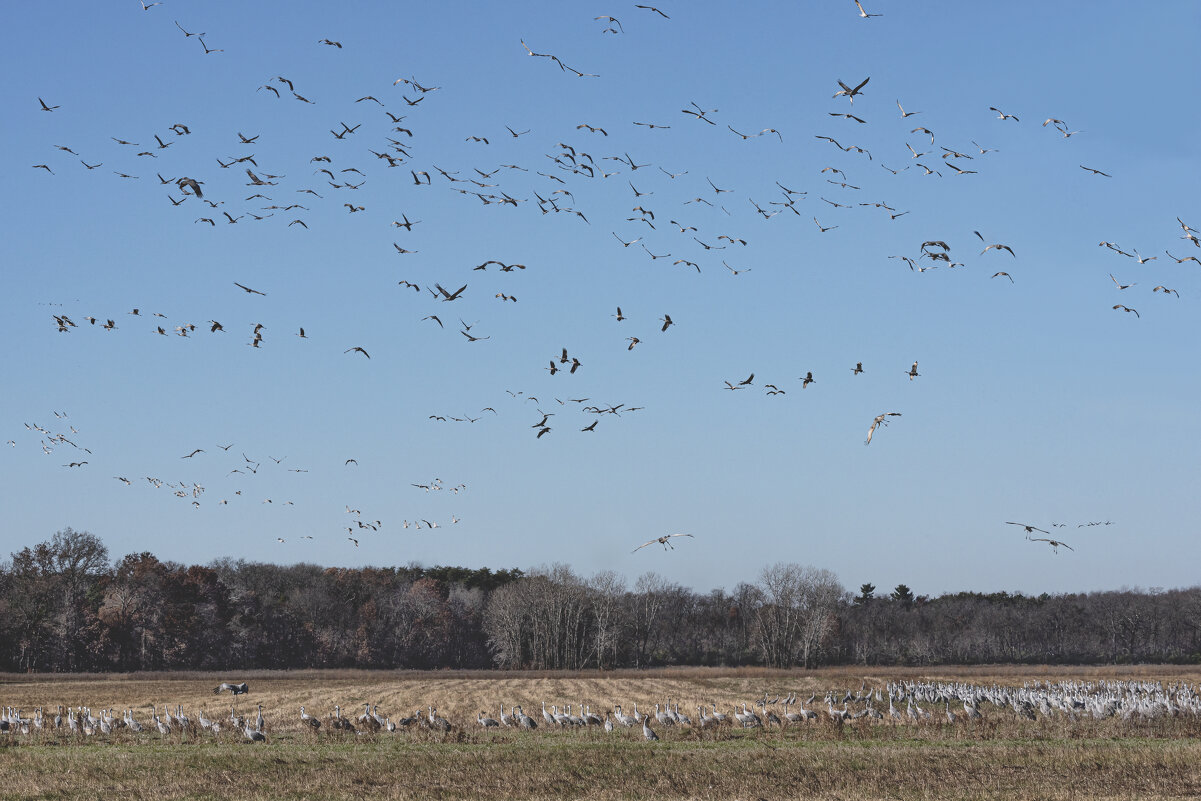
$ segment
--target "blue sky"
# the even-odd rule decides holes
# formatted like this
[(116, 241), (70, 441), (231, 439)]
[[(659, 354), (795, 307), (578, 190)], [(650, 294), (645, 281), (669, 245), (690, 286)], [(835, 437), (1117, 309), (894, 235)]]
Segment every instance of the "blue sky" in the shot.
[[(867, 20), (848, 2), (660, 5), (670, 19), (629, 4), (309, 4), (164, 2), (145, 11), (134, 3), (23, 4), (4, 56), (7, 119), (1, 333), (8, 344), (0, 416), (4, 553), (71, 526), (101, 535), (115, 556), (145, 550), (188, 564), (221, 557), (342, 565), (428, 563), (526, 567), (553, 562), (635, 576), (649, 569), (696, 588), (730, 587), (780, 559), (831, 568), (849, 588), (905, 582), (921, 594), (963, 589), (1061, 591), (1195, 584), (1198, 465), (1184, 422), (1196, 411), (1199, 263), (1171, 260), (1200, 254), (1176, 218), (1200, 230), (1196, 104), (1188, 101), (1196, 4), (869, 2)], [(1033, 523), (1076, 548), (1056, 553), (1004, 521)], [(633, 546), (674, 531), (694, 534), (671, 551)], [(207, 204), (155, 176), (202, 180)], [(928, 240), (947, 242), (955, 269), (921, 255)], [(582, 363), (575, 374), (546, 370), (565, 348)], [(589, 74), (581, 78), (525, 51), (520, 42)], [(278, 177), (274, 186), (249, 187), (245, 168)], [(863, 444), (874, 416), (901, 415)], [(834, 92), (871, 77), (853, 104)], [(466, 291), (450, 303), (432, 296), (434, 284)], [(617, 16), (624, 32), (611, 35), (597, 15)], [(54, 314), (77, 324), (60, 334)]]

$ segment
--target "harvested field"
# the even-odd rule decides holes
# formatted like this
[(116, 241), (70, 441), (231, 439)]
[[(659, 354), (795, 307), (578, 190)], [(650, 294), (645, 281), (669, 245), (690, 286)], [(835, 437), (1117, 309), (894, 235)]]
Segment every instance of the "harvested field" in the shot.
[[(608, 674), (412, 673), (325, 671), (232, 675), (173, 674), (0, 677), (0, 704), (20, 708), (27, 719), (40, 706), (52, 720), (58, 705), (133, 711), (147, 732), (84, 735), (63, 729), (0, 734), (0, 783), (7, 798), (88, 798), (115, 792), (126, 798), (240, 797), (245, 798), (470, 798), (509, 792), (532, 798), (1006, 798), (1166, 798), (1201, 794), (1201, 721), (1191, 715), (1122, 719), (1059, 715), (1028, 720), (1008, 709), (982, 706), (983, 721), (947, 723), (939, 706), (928, 721), (856, 719), (839, 725), (822, 712), (815, 722), (753, 729), (653, 725), (662, 739), (648, 744), (637, 727), (607, 733), (599, 727), (561, 729), (543, 724), (540, 705), (587, 705), (602, 715), (616, 704), (649, 712), (669, 698), (695, 720), (698, 704), (715, 704), (721, 712), (768, 695), (809, 697), (843, 693), (899, 680), (933, 679), (1014, 686), (1033, 680), (1131, 680), (1197, 684), (1199, 671), (1164, 668), (1007, 668), (962, 670), (782, 671), (685, 669)], [(449, 733), (421, 730), (357, 734), (330, 730), (328, 714), (337, 706), (356, 719), (369, 702), (393, 720), (433, 706), (454, 725)], [(200, 710), (226, 725), (221, 734), (176, 729), (164, 737), (150, 725), (150, 706), (182, 708), (194, 722)], [(484, 729), (475, 722), (478, 711), (496, 718), (500, 704), (522, 706), (541, 724), (538, 730)], [(229, 725), (230, 705), (252, 718), (262, 703), (268, 742), (253, 745)], [(248, 681), (247, 696), (213, 695), (212, 688), (227, 680)], [(299, 717), (300, 705), (327, 723), (315, 734)]]

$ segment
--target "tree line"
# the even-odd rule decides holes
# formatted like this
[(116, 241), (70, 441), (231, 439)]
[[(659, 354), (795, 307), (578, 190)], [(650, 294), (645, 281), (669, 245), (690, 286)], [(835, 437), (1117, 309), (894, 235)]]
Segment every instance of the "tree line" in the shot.
[(852, 595), (829, 570), (782, 562), (764, 567), (755, 582), (702, 593), (648, 572), (632, 584), (611, 570), (584, 577), (564, 564), (530, 570), (446, 567), (327, 568), (310, 564), (281, 565), (223, 559), (201, 566), (162, 561), (147, 551), (113, 560), (99, 537), (67, 529), (13, 554), (0, 568), (0, 670), (61, 672), (192, 669), (403, 668), (606, 669), (671, 665), (810, 667), (835, 664), (902, 665), (1005, 663), (1201, 662), (1201, 588), (1110, 591), (1078, 594), (960, 593), (918, 597), (904, 584), (885, 594), (865, 583)]

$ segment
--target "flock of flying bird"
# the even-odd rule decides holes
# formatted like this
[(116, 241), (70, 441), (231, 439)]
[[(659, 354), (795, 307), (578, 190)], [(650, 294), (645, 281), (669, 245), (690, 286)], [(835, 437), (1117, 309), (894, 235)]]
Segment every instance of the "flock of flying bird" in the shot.
[[(25, 422), (24, 427), (30, 440), (37, 438), (37, 445), (44, 454), (51, 455), (60, 447), (70, 446), (81, 455), (61, 466), (67, 468), (82, 468), (90, 464), (94, 451), (76, 442), (81, 432), (73, 424), (65, 423), (67, 431), (55, 430), (35, 422)], [(240, 451), (240, 458), (224, 462), (217, 470), (224, 471), (223, 478), (238, 476), (239, 487), (233, 490), (231, 495), (216, 502), (217, 506), (228, 506), (232, 497), (234, 501), (245, 500), (241, 482), (254, 480), (265, 466), (294, 474), (307, 474), (311, 469), (300, 467), (281, 467), (288, 457), (269, 456), (266, 460), (251, 457)], [(149, 475), (134, 479), (124, 475), (113, 475), (112, 479), (127, 487), (144, 482), (155, 490), (166, 489), (175, 497), (197, 509), (201, 507), (208, 480), (203, 484), (194, 477), (175, 481)], [(347, 538), (355, 547), (359, 546), (358, 536), (368, 531), (378, 532), (385, 526), (381, 520), (364, 519), (361, 510), (346, 504), (345, 513), (351, 516), (351, 525), (346, 525)], [(468, 488), (464, 482), (448, 487), (440, 477), (425, 483), (411, 483), (414, 488), (436, 493), (444, 491), (451, 496), (458, 496)], [(401, 529), (431, 530), (443, 527), (436, 519), (416, 518), (402, 520)], [(210, 457), (207, 449), (199, 447), (177, 457), (181, 460), (196, 460), (203, 462)], [(282, 508), (296, 505), (293, 500), (279, 500), (265, 496), (260, 503)], [(228, 456), (235, 443), (217, 444), (213, 449)], [(66, 421), (70, 416), (65, 412), (56, 410), (52, 412), (56, 421)], [(344, 468), (357, 467), (357, 460), (350, 458), (343, 463)], [(294, 540), (314, 540), (313, 534), (297, 535)], [(448, 525), (459, 524), (460, 518), (452, 513)], [(17, 440), (11, 439), (4, 443), (13, 449), (18, 446)], [(287, 538), (277, 536), (276, 541), (281, 544), (288, 542)], [(196, 471), (195, 462), (189, 461), (189, 470)]]
[[(100, 145), (53, 145), (59, 156), (70, 155), (90, 173), (115, 158), (121, 169), (112, 172), (122, 179), (141, 180), (133, 164), (167, 164), (144, 182), (159, 188), (173, 207), (201, 207), (193, 222), (218, 230), (222, 225), (281, 224), (299, 234), (317, 224), (319, 212), (374, 215), (368, 201), (354, 202), (355, 192), (395, 167), (412, 194), (434, 187), (471, 198), (492, 209), (536, 210), (543, 216), (563, 216), (590, 227), (600, 212), (576, 206), (575, 192), (588, 183), (616, 178), (631, 190), (629, 215), (605, 238), (620, 254), (643, 253), (652, 262), (671, 260), (670, 265), (699, 273), (716, 251), (730, 251), (718, 260), (734, 279), (753, 270), (734, 254), (753, 253), (750, 234), (705, 228), (677, 220), (701, 210), (721, 210), (738, 226), (749, 224), (727, 206), (739, 192), (705, 175), (703, 184), (688, 172), (642, 162), (617, 145), (617, 122), (582, 122), (570, 129), (578, 138), (571, 142), (559, 142), (546, 154), (547, 172), (511, 162), (484, 169), (446, 169), (424, 161), (420, 149), (424, 143), (421, 119), (448, 91), (427, 81), (401, 76), (391, 84), (399, 98), (386, 103), (367, 93), (350, 104), (367, 119), (350, 124), (338, 118), (319, 123), (323, 132), (329, 124), (328, 150), (324, 147), (309, 160), (305, 178), (287, 178), (300, 164), (278, 165), (259, 143), (261, 133), (228, 136), (231, 147), (255, 147), (254, 153), (208, 156), (188, 150), (188, 138), (201, 123), (187, 119), (148, 133), (136, 142), (112, 135), (104, 161), (90, 163), (83, 153), (97, 153)], [(833, 212), (866, 209), (886, 213), (891, 221), (908, 214), (882, 201), (859, 201), (863, 180), (847, 173), (878, 165), (894, 178), (911, 169), (888, 167), (860, 144), (843, 144), (846, 134), (813, 136), (837, 150), (835, 165), (823, 167), (815, 178), (821, 191), (792, 189), (793, 182), (774, 181), (778, 194), (764, 205), (747, 196), (743, 212), (755, 221), (811, 216), (819, 234), (825, 235), (841, 226), (825, 224), (797, 207), (812, 194)], [(495, 258), (477, 265), (463, 265), (471, 280), (397, 282), (426, 304), (419, 322), (435, 324), (444, 331), (449, 318), (443, 306), (482, 293), (504, 308), (519, 302), (515, 291), (503, 282), (527, 270), (535, 272), (546, 267), (531, 259), (529, 265)], [(912, 166), (920, 168), (926, 177), (966, 179), (987, 169), (987, 155), (998, 151), (973, 142), (976, 152), (937, 142), (936, 131), (920, 124), (909, 132), (920, 136), (920, 150), (910, 141), (903, 142)], [(685, 124), (724, 128), (740, 141), (773, 136), (783, 146), (786, 134), (771, 126), (750, 134), (719, 118), (717, 109), (690, 102), (667, 122), (632, 121), (641, 131), (667, 131)], [(834, 81), (838, 88), (829, 99), (840, 104), (826, 114), (849, 131), (867, 125), (875, 87), (869, 75), (851, 82)], [(954, 257), (948, 240), (923, 240), (912, 255), (890, 255), (917, 273), (968, 266)], [(226, 333), (226, 321), (169, 320), (162, 312), (143, 331), (166, 337), (192, 338), (205, 330), (215, 338)], [(593, 416), (579, 431), (594, 433), (600, 420), (641, 409), (626, 403), (593, 403), (590, 398), (555, 399), (561, 409)], [(556, 344), (544, 370), (561, 383), (588, 370), (587, 354)], [(283, 75), (274, 75), (256, 88), (265, 103), (291, 101), (319, 108), (325, 97), (315, 101), (297, 91), (296, 83)], [(1007, 270), (996, 270), (991, 277), (1016, 282), (1009, 266), (1020, 264), (1017, 247), (972, 232), (983, 247), (976, 259), (1002, 259)], [(542, 61), (568, 76), (599, 80), (602, 76), (574, 68), (557, 55), (536, 50), (524, 38), (513, 44), (535, 61)], [(121, 316), (146, 318), (137, 306), (126, 312), (76, 316), (90, 327), (113, 333)], [(534, 133), (505, 125), (506, 133), (475, 132), (463, 141), (489, 149), (501, 138), (515, 141)], [(541, 416), (530, 428), (536, 440), (552, 433), (552, 412), (543, 411), (537, 395), (507, 390), (512, 399), (535, 402)], [(171, 489), (197, 507), (204, 488), (198, 482), (168, 482), (146, 477), (153, 486)], [(266, 348), (268, 327), (252, 317), (237, 322), (236, 327), (247, 332), (246, 346)], [(431, 422), (478, 422), (486, 413), (500, 417), (493, 405), (471, 414), (429, 414)], [(493, 341), (493, 335), (459, 317), (459, 333), (468, 345)], [(678, 184), (698, 193), (691, 200), (660, 204), (655, 192)], [(362, 357), (365, 363), (377, 344), (348, 342), (331, 346), (347, 357)], [(414, 236), (421, 219), (410, 219), (406, 211), (386, 226), (395, 235)], [(268, 303), (271, 288), (232, 282), (250, 303)], [(1109, 251), (1145, 266), (1158, 258), (1102, 241)], [(886, 411), (872, 418), (864, 444), (903, 413)], [(613, 339), (614, 346), (631, 352), (648, 338), (644, 330)], [(1082, 134), (1054, 116), (1041, 123), (1048, 131), (1057, 131), (1063, 140)], [(55, 330), (66, 334), (82, 328), (67, 312), (52, 315)], [(208, 48), (204, 35), (174, 23), (186, 40), (196, 36), (205, 56), (226, 53), (225, 49)], [(625, 35), (625, 26), (616, 16), (600, 15), (604, 35)], [(403, 262), (420, 251), (394, 240), (383, 247)], [(55, 444), (75, 444), (61, 435), (42, 430), (42, 450), (49, 453)], [(53, 177), (74, 163), (61, 160), (31, 165)], [(260, 463), (244, 455), (230, 472), (257, 474)], [(669, 25), (671, 16), (658, 8), (636, 4), (635, 9)], [(1180, 218), (1181, 240), (1201, 248), (1197, 232)], [(1023, 524), (1029, 539), (1046, 542), (1054, 548), (1071, 546), (1055, 539), (1029, 537), (1047, 531)], [(679, 324), (664, 310), (655, 325), (663, 336)], [(990, 105), (1001, 125), (1022, 125), (1019, 117)], [(723, 381), (729, 392), (753, 387), (753, 372), (743, 381)], [(39, 96), (37, 111), (52, 114), (65, 109)], [(668, 550), (675, 534), (649, 539), (634, 551), (658, 543)], [(309, 335), (299, 319), (289, 333), (306, 342), (319, 337)], [(1125, 283), (1112, 273), (1107, 274), (1120, 293), (1138, 286), (1139, 282)], [(819, 382), (811, 369), (798, 377), (803, 390)], [(344, 42), (324, 37), (316, 45), (341, 52)], [(1098, 178), (1110, 178), (1112, 173), (1079, 163), (1079, 168)], [(1196, 255), (1164, 254), (1179, 264), (1201, 261)], [(763, 384), (766, 396), (788, 394), (778, 383)], [(1179, 291), (1160, 283), (1151, 292), (1179, 298)], [(922, 111), (908, 111), (895, 100), (901, 121), (908, 121)], [(623, 333), (628, 319), (620, 305), (613, 316)], [(240, 200), (233, 195), (243, 175), (249, 196)], [(883, 15), (868, 12), (855, 0), (859, 18), (869, 19)], [(917, 360), (903, 373), (912, 381), (919, 376)], [(1136, 308), (1118, 302), (1111, 308), (1141, 316)], [(510, 187), (507, 178), (533, 181), (522, 188)], [(68, 461), (66, 468), (80, 468), (90, 464), (86, 459)], [(357, 547), (356, 528), (349, 526), (347, 539)], [(863, 361), (850, 368), (854, 377), (865, 372)], [(369, 170), (358, 160), (368, 158), (381, 170)], [(355, 519), (360, 529), (383, 525)], [(435, 529), (437, 524), (421, 519), (412, 524)], [(202, 448), (182, 457), (187, 460), (206, 453)], [(162, 3), (141, 4), (146, 12)]]

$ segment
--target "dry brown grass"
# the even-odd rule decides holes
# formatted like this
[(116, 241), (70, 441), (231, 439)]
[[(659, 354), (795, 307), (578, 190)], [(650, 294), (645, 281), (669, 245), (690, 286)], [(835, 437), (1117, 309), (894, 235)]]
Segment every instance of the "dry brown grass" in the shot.
[[(1146, 678), (1197, 683), (1201, 672), (1166, 667), (1061, 669), (1001, 667), (946, 670), (794, 671), (681, 669), (598, 674), (527, 673), (253, 672), (244, 675), (170, 674), (63, 676), (0, 676), (0, 704), (54, 710), (58, 704), (134, 710), (145, 723), (149, 705), (182, 705), (190, 716), (203, 707), (211, 717), (225, 719), (232, 701), (243, 714), (263, 703), (270, 739), (266, 745), (251, 745), (229, 729), (219, 737), (178, 733), (81, 737), (62, 732), (0, 736), (0, 796), (23, 798), (90, 798), (115, 791), (127, 798), (241, 797), (246, 798), (470, 798), (512, 793), (531, 798), (836, 798), (975, 799), (1162, 798), (1201, 795), (1201, 722), (1190, 719), (1133, 722), (1045, 720), (1030, 723), (1002, 710), (989, 710), (980, 724), (809, 724), (780, 731), (722, 729), (716, 732), (660, 729), (661, 743), (645, 744), (638, 729), (607, 735), (599, 730), (482, 731), (474, 722), (476, 711), (520, 704), (540, 721), (540, 702), (610, 708), (615, 702), (648, 710), (669, 696), (692, 716), (697, 703), (716, 703), (722, 711), (767, 692), (821, 693), (902, 678), (937, 678), (1008, 684), (1051, 679)], [(368, 700), (396, 718), (433, 705), (457, 726), (451, 733), (410, 732), (372, 737), (306, 732), (299, 721), (299, 705), (322, 717), (337, 704), (356, 717)], [(252, 694), (235, 699), (210, 693), (221, 680), (248, 680)]]

